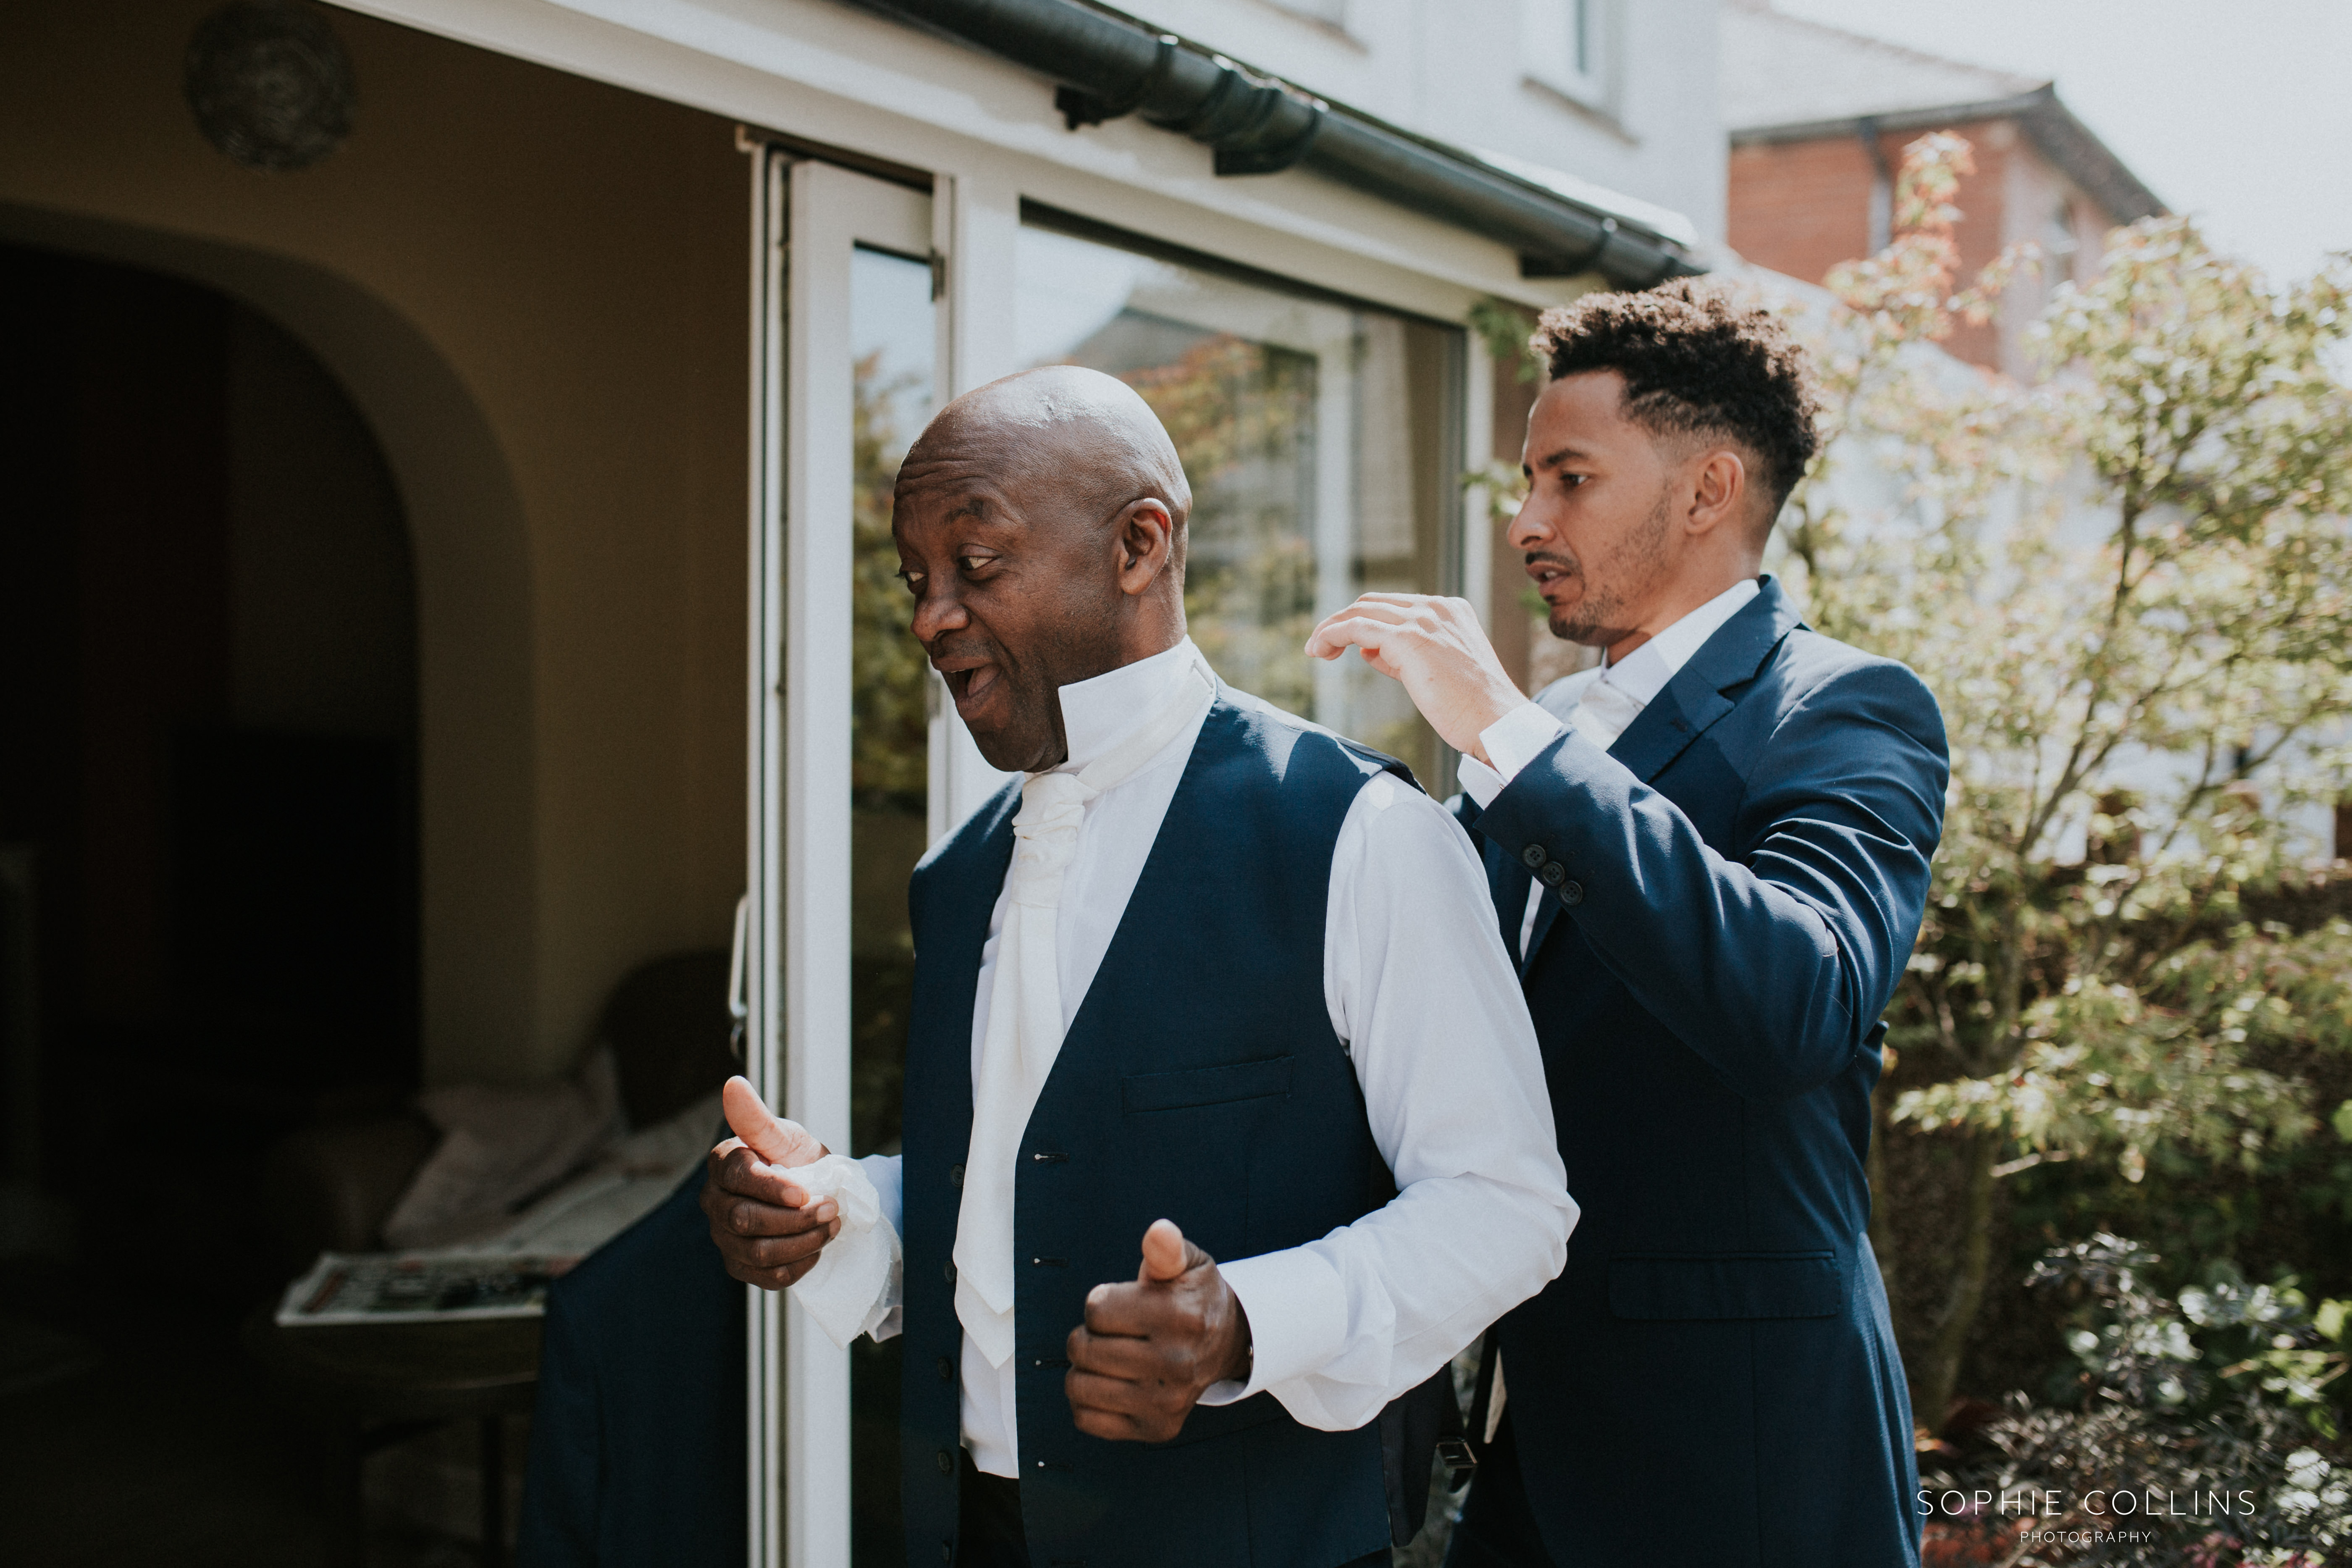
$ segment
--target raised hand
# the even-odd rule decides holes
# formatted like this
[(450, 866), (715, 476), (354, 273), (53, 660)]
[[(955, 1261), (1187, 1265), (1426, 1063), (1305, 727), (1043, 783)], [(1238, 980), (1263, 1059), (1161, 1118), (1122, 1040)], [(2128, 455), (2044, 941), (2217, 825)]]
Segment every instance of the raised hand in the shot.
[(789, 1168), (814, 1163), (829, 1151), (799, 1124), (773, 1116), (745, 1079), (730, 1078), (721, 1093), (727, 1120), (736, 1136), (715, 1146), (708, 1156), (706, 1184), (700, 1202), (730, 1276), (767, 1289), (783, 1289), (813, 1268), (824, 1244), (839, 1232), (838, 1206), (830, 1198), (810, 1205), (807, 1194), (790, 1179)]
[(1465, 599), (1374, 592), (1325, 619), (1314, 629), (1304, 649), (1309, 656), (1329, 661), (1354, 646), (1375, 669), (1400, 681), (1417, 708), (1445, 742), (1462, 752), (1487, 762), (1479, 739), (1484, 731), (1528, 700), (1503, 668), (1471, 605)]
[(1097, 1285), (1087, 1297), (1085, 1323), (1069, 1334), (1066, 1390), (1077, 1428), (1099, 1438), (1163, 1442), (1175, 1436), (1202, 1394), (1215, 1383), (1249, 1377), (1251, 1337), (1246, 1313), (1208, 1254), (1185, 1239), (1175, 1223), (1162, 1218), (1149, 1227), (1142, 1240), (1142, 1265), (1134, 1283)]

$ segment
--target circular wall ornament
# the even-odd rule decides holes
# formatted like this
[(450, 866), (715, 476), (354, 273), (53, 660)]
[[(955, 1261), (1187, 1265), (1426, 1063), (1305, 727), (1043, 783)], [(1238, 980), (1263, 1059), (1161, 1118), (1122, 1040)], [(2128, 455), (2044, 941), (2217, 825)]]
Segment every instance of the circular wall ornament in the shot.
[(332, 153), (350, 133), (356, 89), (350, 57), (326, 18), (283, 0), (236, 0), (205, 17), (191, 37), (185, 63), (184, 94), (201, 131), (229, 159), (246, 168), (279, 173), (305, 168)]

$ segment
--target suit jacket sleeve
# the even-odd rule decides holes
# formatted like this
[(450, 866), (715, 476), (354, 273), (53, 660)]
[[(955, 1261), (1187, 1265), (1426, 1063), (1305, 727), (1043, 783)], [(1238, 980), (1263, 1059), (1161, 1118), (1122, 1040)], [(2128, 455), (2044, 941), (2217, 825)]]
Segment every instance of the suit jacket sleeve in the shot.
[(1572, 730), (1527, 766), (1470, 823), (1506, 855), (1538, 868), (1556, 860), (1582, 896), (1565, 910), (1596, 954), (1646, 1008), (1744, 1095), (1763, 1098), (1799, 1094), (1832, 1079), (1866, 1045), (1907, 961), (1922, 917), (1948, 773), (1941, 716), (1923, 683), (1899, 664), (1872, 663), (1838, 671), (1792, 701), (1744, 772), (1738, 860), (1717, 852), (1676, 805)]

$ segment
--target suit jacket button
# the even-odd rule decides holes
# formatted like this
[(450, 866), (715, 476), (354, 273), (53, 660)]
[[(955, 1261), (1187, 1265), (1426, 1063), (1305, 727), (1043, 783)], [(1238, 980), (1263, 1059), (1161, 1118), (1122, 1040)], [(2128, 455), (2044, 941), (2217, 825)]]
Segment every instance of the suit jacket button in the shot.
[(1520, 858), (1524, 865), (1531, 870), (1538, 869), (1549, 858), (1549, 851), (1541, 845), (1530, 844), (1523, 850)]
[(1538, 879), (1547, 886), (1557, 889), (1561, 888), (1567, 878), (1566, 867), (1558, 861), (1549, 861), (1543, 865), (1538, 872)]
[(952, 1285), (956, 1282), (957, 1273), (955, 1266), (950, 1259), (943, 1267), (943, 1276), (947, 1283)]
[(953, 1559), (953, 1549), (951, 1543), (947, 1542), (941, 1542), (941, 1559), (944, 1563), (951, 1563)]
[(949, 1451), (941, 1449), (935, 1455), (935, 1465), (942, 1475), (952, 1475), (956, 1468), (955, 1460)]
[(951, 1165), (949, 1173), (951, 1185), (959, 1189), (964, 1184), (965, 1166), (961, 1163)]
[(1557, 889), (1558, 895), (1563, 904), (1571, 908), (1581, 903), (1584, 894), (1580, 884), (1573, 880), (1567, 880), (1562, 882)]

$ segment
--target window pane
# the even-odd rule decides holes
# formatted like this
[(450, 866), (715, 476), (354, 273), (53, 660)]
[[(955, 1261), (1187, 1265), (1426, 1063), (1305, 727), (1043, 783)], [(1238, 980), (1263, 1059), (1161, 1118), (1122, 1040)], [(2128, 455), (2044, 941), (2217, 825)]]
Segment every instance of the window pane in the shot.
[[(899, 1146), (905, 1043), (912, 994), (913, 957), (906, 894), (908, 877), (926, 845), (928, 668), (919, 647), (908, 633), (909, 598), (895, 576), (898, 560), (889, 534), (892, 490), (899, 461), (929, 416), (934, 400), (935, 320), (929, 263), (864, 248), (853, 252), (849, 306), (853, 370), (854, 513), (852, 781), (852, 1153), (896, 1152)], [(853, 1565), (865, 1568), (905, 1563), (897, 1426), (902, 1342), (858, 1340), (852, 1352)]]
[(1456, 445), (1459, 331), (1373, 310), (1303, 296), (1032, 225), (1021, 236), (1016, 332), (1024, 363), (1076, 363), (1104, 371), (1133, 384), (1168, 426), (1193, 489), (1184, 591), (1190, 633), (1228, 682), (1406, 760), (1433, 793), (1452, 788), (1452, 760), (1396, 685), (1351, 658), (1321, 665), (1301, 651), (1314, 622), (1366, 590), (1438, 593), (1454, 589), (1459, 495)]
[(912, 950), (906, 898), (907, 879), (926, 846), (928, 667), (920, 647), (908, 633), (909, 598), (895, 576), (899, 563), (889, 532), (892, 490), (899, 461), (930, 415), (934, 393), (935, 332), (929, 263), (862, 247), (853, 254), (850, 308), (854, 381), (855, 537), (852, 773), (853, 805), (853, 1153), (897, 1151), (899, 1132), (904, 1047), (912, 981)]

